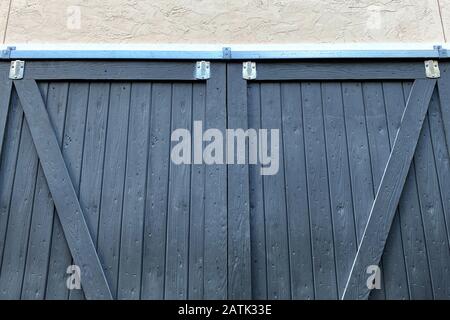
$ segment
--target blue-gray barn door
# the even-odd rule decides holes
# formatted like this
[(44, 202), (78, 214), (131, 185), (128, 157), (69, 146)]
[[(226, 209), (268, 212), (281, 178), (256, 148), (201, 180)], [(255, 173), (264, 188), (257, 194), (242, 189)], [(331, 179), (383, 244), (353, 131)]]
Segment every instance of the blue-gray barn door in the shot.
[[(238, 112), (227, 119), (226, 96), (226, 64), (211, 62), (211, 77), (205, 81), (194, 78), (195, 62), (119, 62), (27, 61), (23, 79), (12, 82), (7, 78), (8, 63), (1, 64), (0, 103), (1, 153), (0, 280), (0, 298), (5, 299), (228, 299), (251, 299), (250, 267), (249, 216), (248, 201), (241, 194), (248, 195), (245, 173), (247, 167), (228, 171), (225, 165), (176, 165), (170, 161), (171, 132), (177, 128), (193, 129), (193, 121), (202, 121), (204, 130), (215, 127), (224, 131), (227, 125), (240, 120)], [(73, 263), (81, 268), (81, 290), (67, 290), (67, 267)]]
[[(403, 299), (450, 299), (450, 255), (448, 237), (449, 203), (447, 194), (450, 168), (448, 143), (449, 139), (450, 82), (447, 63), (441, 62), (442, 77), (438, 81), (426, 78), (423, 61), (397, 62), (260, 62), (256, 63), (256, 78), (239, 84), (247, 89), (247, 118), (249, 127), (280, 129), (280, 170), (275, 176), (260, 176), (258, 166), (250, 166), (249, 172), (252, 273), (252, 297), (262, 299), (367, 299)], [(371, 265), (379, 267), (381, 274), (380, 289), (370, 290), (367, 285)]]
[[(295, 62), (257, 62), (257, 77), (253, 80), (242, 79), (242, 63), (211, 63), (211, 79), (194, 79), (195, 62), (26, 61), (24, 79), (12, 81), (8, 78), (9, 63), (0, 63), (0, 299), (343, 299), (450, 299), (450, 159), (450, 63), (440, 62), (441, 78), (426, 79), (423, 61)], [(279, 172), (273, 176), (261, 176), (259, 165), (176, 165), (170, 161), (171, 133), (176, 128), (192, 129), (194, 121), (203, 121), (203, 128), (279, 129), (280, 135)], [(67, 290), (68, 265), (80, 265), (82, 290)], [(375, 265), (381, 269), (381, 289), (367, 289), (367, 266)]]

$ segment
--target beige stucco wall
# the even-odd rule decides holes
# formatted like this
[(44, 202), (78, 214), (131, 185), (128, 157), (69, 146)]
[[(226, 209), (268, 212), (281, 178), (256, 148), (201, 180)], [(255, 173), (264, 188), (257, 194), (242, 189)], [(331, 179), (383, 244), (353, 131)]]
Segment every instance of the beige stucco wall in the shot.
[(0, 0), (0, 32), (2, 43), (77, 43), (81, 42), (94, 43), (250, 43), (300, 43), (305, 42), (322, 43), (365, 42), (445, 42), (443, 25), (450, 33), (450, 0), (233, 0), (154, 0), (150, 1), (126, 0)]
[(450, 39), (450, 0), (439, 0), (440, 7), (442, 19), (443, 29), (446, 41), (449, 41)]
[(9, 0), (0, 0), (0, 40), (3, 41), (5, 33), (7, 21), (9, 6)]

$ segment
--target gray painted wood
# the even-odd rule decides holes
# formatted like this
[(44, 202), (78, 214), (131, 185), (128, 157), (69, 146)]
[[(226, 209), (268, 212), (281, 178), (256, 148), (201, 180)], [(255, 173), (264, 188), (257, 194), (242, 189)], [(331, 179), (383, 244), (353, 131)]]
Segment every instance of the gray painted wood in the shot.
[(342, 97), (342, 87), (340, 83), (332, 82), (327, 82), (322, 84), (322, 95), (325, 131), (326, 135), (326, 141), (327, 157), (330, 192), (331, 209), (333, 217), (333, 230), (335, 238), (336, 266), (336, 273), (339, 296), (343, 293), (345, 282), (351, 268), (351, 263), (357, 249), (357, 243), (352, 195), (352, 187), (350, 177), (349, 152), (347, 140), (347, 135)]
[[(371, 166), (373, 195), (375, 194), (380, 182), (381, 176), (386, 165), (390, 152), (387, 134), (387, 130), (384, 115), (384, 108), (382, 100), (382, 94), (380, 91), (380, 83), (366, 82), (368, 83), (362, 83), (361, 89), (363, 94), (363, 103), (369, 148), (370, 162)], [(379, 265), (383, 272), (381, 272), (381, 288), (377, 290), (372, 290), (368, 299), (377, 300), (384, 300), (385, 298), (384, 270), (383, 259), (381, 258)]]
[(446, 227), (439, 186), (430, 131), (429, 119), (428, 115), (424, 123), (417, 146), (415, 157), (417, 183), (419, 194), (419, 200), (422, 210), (425, 236), (429, 257), (433, 294), (434, 299), (450, 299), (450, 279), (448, 275), (450, 271), (450, 251), (446, 231)]
[[(356, 241), (355, 218), (365, 227), (361, 216), (369, 212), (377, 186), (396, 136), (405, 107), (401, 82), (335, 82), (313, 83), (314, 90), (302, 90), (298, 82), (244, 82), (239, 74), (240, 64), (228, 65), (228, 88), (225, 88), (226, 64), (213, 63), (211, 81), (195, 83), (121, 83), (53, 82), (57, 89), (49, 95), (48, 109), (51, 126), (62, 153), (76, 196), (81, 183), (90, 214), (89, 233), (98, 233), (98, 254), (113, 297), (150, 299), (177, 298), (200, 299), (245, 297), (263, 299), (278, 296), (274, 288), (289, 298), (304, 299), (341, 296), (355, 252)], [(383, 294), (371, 294), (371, 298), (448, 298), (448, 254), (442, 249), (449, 246), (448, 195), (449, 171), (444, 102), (439, 101), (436, 92), (430, 103), (427, 134), (421, 148), (415, 155), (420, 167), (411, 163), (382, 256)], [(43, 169), (37, 166), (37, 177), (16, 170), (26, 149), (22, 142), (27, 122), (22, 119), (22, 109), (13, 89), (0, 162), (0, 268), (11, 271), (11, 261), (18, 261), (18, 275), (11, 281), (5, 281), (9, 296), (16, 294), (25, 299), (66, 299), (69, 295), (66, 285), (66, 267), (73, 263), (65, 236), (46, 184)], [(192, 120), (203, 120), (206, 128), (247, 127), (255, 128), (275, 126), (280, 129), (282, 149), (280, 177), (262, 177), (259, 166), (191, 165), (179, 178), (169, 180), (171, 119), (177, 116), (179, 122), (192, 125)], [(172, 86), (190, 88), (179, 94), (177, 100), (192, 104), (192, 118), (186, 119), (172, 113)], [(17, 182), (35, 190), (31, 202), (20, 210)], [(325, 254), (314, 254), (330, 239), (335, 249), (334, 261)], [(22, 240), (11, 241), (20, 223)], [(69, 298), (84, 298), (83, 291), (72, 291)], [(133, 114), (133, 109), (147, 108), (145, 116)], [(107, 108), (98, 116), (94, 111), (99, 104)], [(405, 95), (409, 94), (410, 84), (405, 82)], [(117, 64), (112, 69), (121, 77)], [(133, 94), (136, 86), (145, 89)], [(317, 263), (319, 258), (326, 261), (325, 265)], [(367, 206), (369, 211), (356, 209)], [(64, 123), (63, 109), (67, 109)]]
[[(399, 201), (398, 210), (394, 218), (393, 227), (398, 219), (401, 228), (402, 242), (408, 282), (409, 299), (425, 299), (432, 296), (431, 283), (427, 253), (423, 229), (422, 216), (418, 196), (416, 181), (414, 158), (406, 179), (402, 194)], [(385, 104), (389, 134), (390, 144), (392, 146), (398, 131), (401, 125), (401, 120), (410, 91), (411, 85), (404, 85), (400, 82), (385, 82), (383, 86)], [(387, 246), (390, 240), (388, 236)], [(387, 260), (392, 257), (386, 257)]]
[(415, 166), (412, 165), (405, 184), (402, 195), (399, 201), (399, 209), (403, 239), (403, 244), (405, 255), (405, 261), (407, 270), (410, 295), (410, 299), (430, 299), (432, 296), (432, 289), (430, 276), (429, 263), (422, 222), (420, 204), (418, 199), (418, 195), (415, 171), (414, 173)]
[[(267, 299), (267, 275), (266, 252), (265, 222), (264, 201), (264, 196), (263, 177), (260, 173), (261, 166), (258, 161), (258, 164), (249, 166), (249, 188), (250, 194), (249, 198), (250, 208), (250, 231), (251, 253), (251, 265), (252, 299)], [(257, 130), (261, 129), (261, 104), (260, 83), (248, 83), (248, 96), (247, 100), (248, 116), (248, 127)]]
[[(282, 131), (281, 97), (280, 84), (276, 83), (265, 83), (261, 85), (261, 127), (265, 129), (276, 129), (280, 131), (279, 150), (279, 170), (277, 174), (273, 175), (267, 175), (263, 177), (264, 191), (264, 204), (266, 235), (267, 273), (267, 290), (269, 299), (287, 299), (291, 298), (290, 280), (290, 267), (288, 235), (288, 225), (286, 207), (285, 180), (283, 150)], [(268, 143), (268, 154), (272, 154), (271, 143)], [(268, 137), (272, 140), (272, 135), (268, 133)]]
[[(386, 287), (387, 298), (395, 298), (396, 294), (391, 296), (391, 292), (394, 293), (399, 290), (408, 296), (398, 298), (403, 298), (410, 299), (418, 296), (418, 292), (422, 291), (429, 286), (429, 273), (425, 245), (424, 247), (423, 230), (420, 210), (417, 197), (417, 189), (415, 185), (415, 180), (414, 161), (412, 161), (399, 202), (399, 204), (392, 223), (392, 229), (386, 242), (386, 248), (383, 254), (384, 263), (383, 272), (385, 280), (384, 283)], [(392, 148), (399, 128), (401, 124), (401, 120), (406, 103), (403, 93), (403, 87), (401, 82), (385, 82), (382, 87), (384, 96), (385, 109), (390, 148)], [(397, 271), (396, 260), (399, 260), (399, 253), (404, 257), (404, 266), (406, 273), (407, 292), (403, 292), (403, 286), (399, 281), (403, 279), (397, 276)], [(395, 250), (390, 250), (389, 247), (400, 240), (401, 252), (396, 253)], [(418, 268), (414, 265), (418, 263)], [(418, 285), (418, 281), (423, 282)], [(414, 285), (410, 284), (414, 281)]]
[(450, 159), (445, 136), (445, 128), (442, 115), (442, 105), (439, 100), (438, 92), (436, 90), (432, 97), (428, 113), (431, 138), (433, 149), (434, 157), (439, 184), (439, 188), (446, 224), (447, 237), (450, 238), (450, 193), (446, 191), (450, 189)]
[(80, 267), (82, 272), (84, 293), (88, 298), (111, 299), (111, 294), (91, 237), (72, 183), (57, 142), (36, 83), (31, 80), (22, 80), (15, 83), (33, 139), (40, 160), (61, 221), (65, 235), (75, 261)]
[(22, 130), (23, 116), (23, 111), (15, 90), (12, 92), (10, 108), (8, 115), (5, 136), (5, 142), (3, 148), (4, 151), (1, 157), (0, 168), (0, 240), (0, 270), (2, 265), (4, 249), (11, 203), (11, 196), (12, 192), (19, 147), (19, 144)]
[[(205, 212), (205, 203), (204, 201), (206, 192), (205, 187), (205, 174), (206, 164), (193, 164), (191, 170), (191, 179), (190, 218), (189, 247), (189, 260), (188, 299), (202, 299), (204, 296), (204, 267)], [(193, 85), (193, 96), (192, 117), (194, 121), (201, 121), (205, 124), (206, 116), (206, 88), (204, 84), (197, 83)], [(203, 141), (202, 146), (206, 145)]]
[[(416, 190), (416, 200), (420, 215), (420, 221), (416, 221), (417, 226), (421, 227), (421, 239), (418, 241), (423, 240), (423, 244), (425, 248), (425, 255), (427, 266), (429, 268), (422, 268), (421, 282), (427, 284), (419, 289), (423, 290), (417, 290), (419, 294), (427, 299), (433, 298), (433, 287), (431, 275), (430, 257), (427, 248), (427, 243), (424, 225), (424, 215), (421, 207), (419, 195), (419, 191), (417, 183), (417, 176), (416, 169), (415, 160), (413, 157), (411, 170), (414, 169), (414, 182)], [(403, 82), (403, 88), (405, 103), (407, 103), (412, 91), (413, 82)]]
[[(43, 299), (45, 296), (45, 291), (48, 268), (54, 212), (54, 203), (41, 165), (39, 165), (37, 177), (33, 207), (33, 213), (29, 239), (27, 260), (21, 298), (24, 299)], [(62, 83), (50, 83), (47, 91), (47, 111), (60, 147), (62, 143), (69, 86), (68, 83), (60, 82)]]
[(125, 171), (127, 151), (128, 121), (129, 116), (131, 83), (112, 83), (109, 96), (109, 106), (106, 136), (106, 142), (104, 159), (99, 218), (98, 241), (98, 253), (104, 269), (106, 277), (110, 286), (113, 297), (117, 298), (117, 287), (118, 275), (122, 211), (124, 192)]
[(359, 298), (367, 298), (370, 291), (366, 285), (366, 268), (370, 265), (375, 265), (379, 263), (398, 203), (413, 156), (432, 93), (436, 84), (436, 80), (416, 80), (402, 118), (402, 124), (396, 138), (370, 213), (368, 221), (352, 267), (343, 296), (344, 299)]
[(171, 116), (172, 84), (168, 83), (154, 83), (152, 86), (152, 104), (150, 120), (150, 130), (149, 145), (145, 219), (144, 228), (144, 242), (141, 299), (164, 299), (165, 268), (166, 242), (166, 228), (168, 201), (168, 197), (170, 153)]
[(358, 63), (351, 62), (277, 62), (257, 63), (257, 81), (267, 80), (271, 81), (292, 80), (370, 80), (393, 79), (421, 79), (426, 78), (423, 61), (411, 62), (365, 62), (359, 61)]
[[(235, 164), (228, 165), (228, 173), (227, 177), (228, 187), (228, 299), (251, 299), (251, 273), (250, 230), (249, 193), (249, 169), (247, 164), (236, 164), (236, 157), (234, 157)], [(227, 78), (236, 80), (227, 82), (227, 128), (248, 130), (247, 107), (247, 82), (242, 77), (242, 64), (229, 64), (227, 70)], [(248, 157), (248, 146), (246, 152)]]
[[(38, 163), (38, 158), (33, 142), (28, 123), (24, 121), (19, 147), (12, 190), (8, 223), (5, 238), (4, 248), (0, 273), (0, 299), (20, 299), (26, 263), (30, 225), (32, 213)], [(37, 89), (38, 98), (42, 100), (41, 94), (46, 95), (46, 87), (43, 87), (42, 92)]]
[[(226, 166), (218, 164), (213, 164), (206, 167), (206, 173), (205, 188), (208, 192), (205, 195), (205, 223), (204, 294), (204, 299), (226, 299), (228, 292), (227, 273), (227, 257), (228, 253), (227, 242), (228, 238), (227, 231), (227, 170)], [(224, 132), (226, 127), (226, 65), (223, 63), (215, 63), (211, 68), (211, 77), (206, 84), (206, 121), (203, 129), (216, 128)]]
[(4, 141), (6, 124), (10, 103), (12, 91), (12, 81), (8, 80), (3, 80), (5, 81), (0, 81), (0, 157), (2, 153), (2, 148)]
[[(95, 246), (97, 246), (100, 208), (105, 150), (105, 144), (109, 103), (110, 88), (110, 84), (106, 82), (95, 82), (90, 84), (87, 116), (86, 121), (83, 158), (82, 162), (80, 186), (79, 189), (79, 200), (91, 235)], [(71, 290), (69, 296), (70, 300), (76, 300), (83, 299), (82, 291), (78, 290)]]
[[(89, 83), (70, 83), (67, 104), (62, 153), (63, 157), (76, 192), (78, 197), (80, 184), (86, 119), (89, 90)], [(53, 224), (46, 290), (46, 299), (67, 299), (69, 294), (66, 284), (67, 276), (66, 271), (68, 266), (72, 264), (72, 258), (59, 217), (55, 210), (53, 220)]]
[(363, 98), (362, 94), (361, 83), (355, 82), (342, 83), (344, 111), (349, 153), (350, 172), (355, 216), (356, 232), (358, 244), (360, 243), (374, 197), (369, 148)]
[[(374, 184), (374, 194), (379, 185), (390, 154), (391, 148), (385, 106), (385, 95), (381, 83), (368, 82), (363, 85), (364, 101), (366, 113), (366, 119), (371, 157), (372, 172)], [(386, 243), (385, 249), (380, 263), (382, 283), (382, 290), (373, 290), (371, 294), (377, 294), (379, 298), (392, 299), (409, 299), (408, 287), (402, 242), (400, 226), (397, 216), (399, 212), (396, 212)]]
[(448, 152), (450, 155), (450, 90), (449, 92), (450, 86), (450, 63), (446, 62), (440, 62), (441, 77), (438, 80), (438, 90), (442, 117)]
[(85, 135), (84, 147), (80, 185), (80, 193), (79, 200), (90, 232), (95, 244), (97, 243), (98, 227), (100, 211), (100, 203), (105, 155), (105, 147), (110, 91), (110, 84), (105, 82), (90, 83), (90, 88), (87, 113)]
[(303, 120), (305, 124), (305, 136), (306, 158), (308, 193), (308, 204), (311, 218), (312, 244), (313, 255), (315, 299), (337, 299), (335, 248), (334, 243), (333, 223), (329, 193), (329, 187), (327, 161), (326, 141), (324, 129), (324, 124), (321, 94), (321, 83), (302, 83), (303, 114)]
[(2, 262), (2, 266), (0, 274), (0, 299), (20, 299), (21, 289), (26, 260), (29, 229), (34, 193), (36, 175), (38, 162), (36, 153), (33, 147), (33, 141), (27, 124), (24, 124), (24, 129), (22, 134), (17, 162), (16, 172), (11, 199), (10, 213), (9, 217)]
[[(40, 61), (27, 61), (24, 75), (24, 79), (47, 80), (156, 80), (167, 80), (171, 81), (176, 80), (195, 80), (194, 74), (195, 66), (195, 61), (185, 62), (143, 61)], [(7, 80), (8, 72), (1, 72), (0, 80)]]
[(300, 83), (283, 83), (281, 86), (281, 92), (283, 131), (283, 142), (287, 212), (289, 224), (288, 226), (290, 267), (291, 295), (292, 299), (314, 299), (314, 288), (311, 239), (310, 220), (308, 206), (306, 171), (306, 164), (304, 139), (304, 124), (302, 115), (303, 109), (302, 104)]
[[(448, 169), (448, 160), (441, 151), (443, 151), (444, 145), (447, 147), (447, 152), (450, 158), (450, 95), (449, 91), (450, 85), (450, 67), (449, 63), (441, 63), (440, 67), (442, 71), (441, 76), (438, 80), (438, 89), (440, 109), (440, 117), (434, 117), (436, 125), (438, 127), (439, 118), (441, 118), (444, 135), (444, 140), (440, 139), (438, 143), (446, 143), (441, 145), (436, 143), (435, 145), (438, 149), (437, 159), (438, 174), (442, 175), (441, 182), (447, 181)], [(443, 201), (446, 217), (448, 238), (450, 242), (450, 212), (447, 208), (450, 204), (447, 194), (446, 192)], [(446, 190), (446, 187), (441, 185), (441, 190)], [(433, 120), (431, 117), (429, 121)], [(436, 114), (437, 111), (432, 114)]]
[(129, 125), (125, 184), (121, 238), (118, 290), (118, 299), (139, 299), (141, 289), (142, 255), (143, 227), (144, 219), (147, 170), (148, 144), (150, 121), (151, 83), (133, 83), (131, 89), (131, 99)]
[[(188, 277), (188, 262), (190, 214), (190, 185), (191, 166), (184, 164), (176, 164), (172, 162), (170, 164), (169, 187), (167, 221), (167, 231), (166, 264), (165, 299), (187, 299)], [(173, 130), (180, 128), (186, 129), (191, 133), (192, 127), (192, 84), (181, 84), (175, 83), (173, 87), (172, 114), (171, 125)], [(172, 147), (178, 142), (174, 141)]]

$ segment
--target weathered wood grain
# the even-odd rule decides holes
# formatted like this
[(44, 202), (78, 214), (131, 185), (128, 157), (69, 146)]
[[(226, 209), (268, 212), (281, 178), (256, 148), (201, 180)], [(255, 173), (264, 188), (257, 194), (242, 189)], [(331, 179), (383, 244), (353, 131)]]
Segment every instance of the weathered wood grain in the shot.
[(0, 81), (0, 157), (1, 157), (5, 135), (5, 131), (10, 104), (12, 91), (12, 81), (8, 80)]
[(281, 86), (281, 99), (283, 130), (282, 134), (283, 140), (285, 179), (287, 214), (289, 223), (288, 227), (289, 245), (290, 267), (291, 295), (292, 299), (314, 299), (314, 286), (312, 256), (311, 238), (310, 219), (308, 207), (308, 201), (306, 171), (305, 139), (304, 132), (305, 124), (302, 117), (303, 111), (303, 106), (301, 96), (301, 88), (299, 83), (283, 83)]
[(166, 252), (166, 231), (168, 199), (170, 153), (171, 115), (172, 93), (172, 83), (154, 83), (152, 86), (152, 105), (150, 119), (150, 131), (148, 157), (148, 165), (146, 199), (146, 206), (144, 226), (144, 242), (141, 299), (164, 299)]
[[(88, 104), (89, 89), (90, 87), (89, 83), (70, 83), (67, 103), (65, 124), (63, 142), (62, 154), (77, 195), (79, 194), (79, 188), (81, 176), (86, 119)], [(46, 299), (67, 299), (70, 294), (66, 285), (68, 274), (66, 274), (67, 267), (72, 264), (72, 258), (57, 211), (54, 211), (53, 226), (47, 279), (46, 288)], [(82, 292), (77, 292), (77, 296), (82, 296)], [(74, 292), (71, 296), (74, 297)]]
[(371, 265), (378, 265), (380, 260), (398, 203), (414, 153), (432, 93), (436, 84), (436, 80), (416, 80), (402, 118), (402, 125), (397, 135), (379, 187), (360, 243), (342, 298), (346, 299), (367, 298), (371, 290), (366, 285), (366, 268)]
[[(205, 223), (204, 294), (204, 299), (226, 299), (228, 295), (228, 264), (227, 260), (228, 250), (227, 244), (228, 240), (227, 227), (227, 170), (226, 166), (219, 164), (214, 164), (206, 166), (205, 190), (207, 190), (204, 201), (205, 203)], [(206, 121), (203, 129), (216, 128), (224, 132), (226, 127), (226, 65), (223, 63), (215, 63), (211, 68), (212, 75), (206, 84)]]
[(142, 255), (143, 228), (145, 209), (145, 202), (147, 170), (148, 144), (150, 123), (151, 83), (139, 82), (141, 83), (133, 83), (131, 89), (131, 99), (128, 136), (126, 171), (123, 205), (123, 210), (120, 251), (118, 290), (118, 299), (139, 299), (141, 290)]
[[(229, 284), (228, 293), (228, 299), (251, 299), (251, 278), (250, 227), (249, 196), (249, 166), (246, 164), (236, 164), (236, 158), (234, 159), (235, 164), (228, 165), (228, 173), (227, 177), (228, 187), (228, 280)], [(236, 80), (227, 82), (227, 129), (240, 129), (247, 130), (248, 125), (247, 112), (247, 82), (239, 77), (242, 73), (242, 64), (229, 64), (227, 70), (227, 77)], [(248, 163), (248, 143), (246, 149), (246, 160)]]
[[(54, 203), (41, 165), (39, 165), (35, 190), (32, 219), (31, 223), (26, 267), (23, 282), (21, 299), (43, 299), (45, 295), (46, 284), (51, 243), (51, 238), (54, 214)], [(47, 97), (46, 101), (47, 111), (60, 147), (61, 146), (63, 138), (67, 102), (69, 87), (68, 83), (60, 82), (62, 83), (50, 83), (46, 92)]]
[[(264, 204), (266, 235), (267, 273), (267, 290), (269, 299), (291, 299), (290, 276), (290, 267), (288, 235), (288, 226), (286, 206), (285, 182), (282, 131), (281, 96), (280, 83), (265, 83), (261, 85), (261, 127), (265, 129), (276, 129), (280, 131), (279, 146), (279, 172), (273, 175), (266, 175), (263, 177), (264, 191)], [(272, 150), (270, 141), (268, 141), (267, 155), (275, 154), (278, 150)], [(273, 138), (273, 136), (268, 133), (268, 137)]]
[(315, 299), (337, 299), (336, 268), (333, 226), (333, 221), (330, 200), (327, 161), (326, 140), (325, 135), (321, 91), (321, 83), (316, 83), (306, 82), (302, 84), (303, 114), (303, 120), (305, 124), (305, 139), (307, 178), (308, 188), (308, 203), (311, 220), (311, 230), (313, 257), (314, 277)]
[(40, 93), (35, 80), (22, 80), (15, 83), (33, 139), (38, 155), (58, 212), (65, 235), (75, 261), (81, 268), (85, 295), (90, 298), (108, 299), (112, 297), (91, 237), (71, 180), (62, 156)]

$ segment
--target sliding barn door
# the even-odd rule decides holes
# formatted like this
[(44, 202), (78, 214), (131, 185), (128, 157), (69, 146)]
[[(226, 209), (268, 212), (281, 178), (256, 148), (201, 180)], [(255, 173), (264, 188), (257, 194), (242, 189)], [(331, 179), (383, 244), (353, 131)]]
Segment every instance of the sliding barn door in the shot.
[[(0, 117), (2, 146), (0, 177), (0, 297), (6, 299), (75, 299), (85, 297), (91, 299), (202, 299), (251, 298), (249, 248), (242, 248), (246, 240), (249, 246), (249, 219), (242, 210), (243, 220), (236, 229), (227, 209), (227, 167), (223, 165), (178, 165), (171, 162), (171, 132), (178, 128), (191, 130), (194, 119), (202, 122), (205, 129), (214, 128), (224, 131), (227, 123), (226, 106), (226, 66), (222, 63), (211, 63), (209, 79), (199, 80), (194, 77), (196, 62), (26, 62), (24, 78), (12, 81), (6, 78), (1, 83)], [(82, 290), (67, 290), (67, 271), (71, 264), (80, 268)], [(2, 65), (2, 75), (7, 75), (9, 63)]]
[[(440, 77), (427, 77), (424, 61), (360, 61), (352, 62), (256, 62), (253, 72), (237, 62), (211, 62), (208, 76), (199, 77), (196, 62), (25, 61), (23, 78), (11, 80), (9, 62), (0, 63), (0, 299), (367, 299), (450, 299), (450, 64), (440, 61)], [(279, 169), (274, 175), (261, 175), (261, 164), (175, 164), (169, 155), (178, 141), (170, 141), (174, 129), (185, 129), (194, 134), (194, 121), (202, 121), (203, 130), (216, 129), (225, 136), (225, 129), (279, 129)], [(193, 154), (198, 146), (191, 140)], [(81, 289), (74, 287), (80, 279)]]
[(449, 95), (450, 85), (446, 63), (441, 64), (442, 79), (426, 78), (424, 62), (284, 63), (257, 62), (252, 73), (244, 69), (245, 81), (242, 77), (242, 64), (229, 64), (229, 78), (240, 79), (229, 85), (229, 112), (239, 112), (237, 123), (248, 127), (280, 130), (280, 171), (274, 176), (260, 176), (258, 166), (249, 166), (250, 213), (252, 269), (252, 298), (264, 299), (362, 299), (370, 297), (374, 299), (450, 299), (450, 260), (449, 237), (450, 208), (449, 117), (450, 104)]

